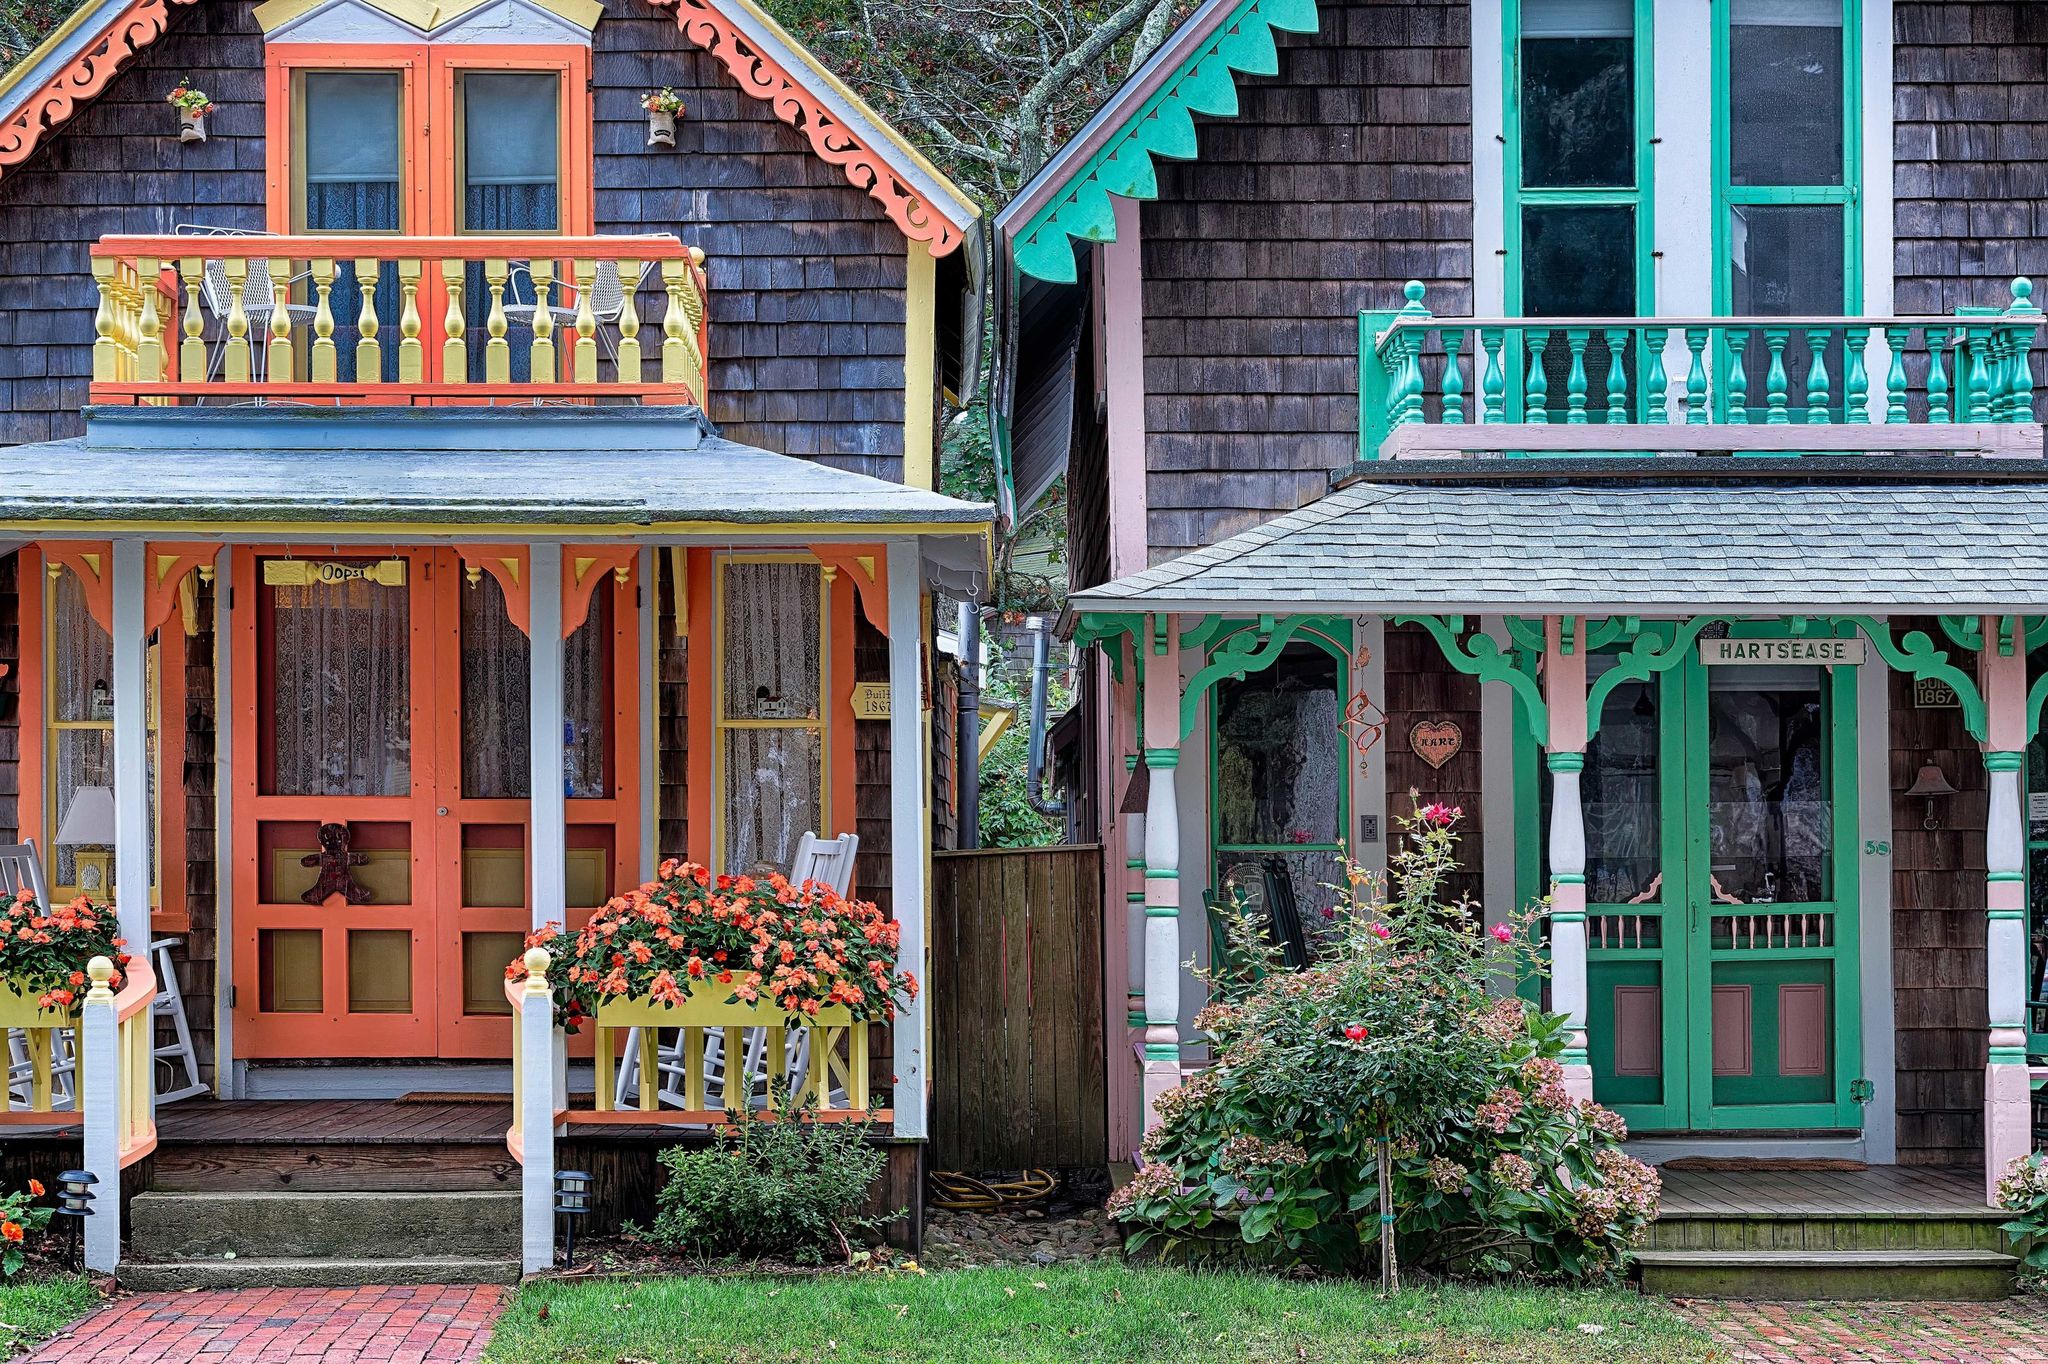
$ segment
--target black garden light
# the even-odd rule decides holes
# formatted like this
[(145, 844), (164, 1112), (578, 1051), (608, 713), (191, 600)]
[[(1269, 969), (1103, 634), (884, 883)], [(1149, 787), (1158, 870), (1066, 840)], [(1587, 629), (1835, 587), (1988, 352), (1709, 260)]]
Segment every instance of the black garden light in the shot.
[(591, 1191), (594, 1183), (593, 1176), (588, 1172), (573, 1170), (560, 1170), (555, 1174), (554, 1187), (555, 1197), (553, 1212), (564, 1220), (565, 1238), (564, 1267), (573, 1266), (574, 1242), (574, 1229), (577, 1219), (591, 1212)]
[(69, 1226), (68, 1237), (71, 1265), (74, 1271), (81, 1268), (80, 1250), (83, 1219), (93, 1214), (94, 1186), (98, 1182), (96, 1176), (86, 1170), (74, 1169), (59, 1173), (56, 1215), (68, 1219)]

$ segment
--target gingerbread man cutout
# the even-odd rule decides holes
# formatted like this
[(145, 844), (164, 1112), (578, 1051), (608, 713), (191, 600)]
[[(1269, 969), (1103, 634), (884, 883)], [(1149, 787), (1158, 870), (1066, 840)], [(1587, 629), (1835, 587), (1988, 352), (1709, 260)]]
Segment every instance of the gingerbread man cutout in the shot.
[(319, 826), (318, 835), (321, 852), (301, 857), (301, 866), (320, 868), (315, 884), (301, 896), (302, 900), (311, 905), (323, 905), (332, 897), (339, 895), (349, 904), (362, 905), (370, 902), (374, 894), (353, 877), (350, 868), (369, 864), (369, 855), (349, 850), (349, 830), (346, 824), (331, 822)]

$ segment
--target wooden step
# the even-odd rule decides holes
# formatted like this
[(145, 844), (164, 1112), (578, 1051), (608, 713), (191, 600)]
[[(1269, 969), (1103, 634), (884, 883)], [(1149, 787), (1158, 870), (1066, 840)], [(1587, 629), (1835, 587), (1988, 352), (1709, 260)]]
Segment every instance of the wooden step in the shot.
[(1637, 1254), (1643, 1291), (1671, 1297), (1734, 1298), (1784, 1301), (1843, 1300), (1987, 1301), (2010, 1296), (2018, 1260), (2013, 1256), (1987, 1250), (1961, 1249), (1827, 1250), (1652, 1250)]
[(517, 1190), (520, 1170), (502, 1142), (433, 1142), (380, 1140), (315, 1142), (277, 1141), (160, 1143), (153, 1157), (153, 1188), (163, 1191), (245, 1191), (289, 1189), (314, 1191), (439, 1190)]
[(1837, 1213), (1666, 1213), (1651, 1226), (1645, 1249), (1678, 1251), (1842, 1251), (1969, 1250), (2003, 1252), (2010, 1248), (2001, 1227), (2009, 1215), (1990, 1208), (1933, 1212)]

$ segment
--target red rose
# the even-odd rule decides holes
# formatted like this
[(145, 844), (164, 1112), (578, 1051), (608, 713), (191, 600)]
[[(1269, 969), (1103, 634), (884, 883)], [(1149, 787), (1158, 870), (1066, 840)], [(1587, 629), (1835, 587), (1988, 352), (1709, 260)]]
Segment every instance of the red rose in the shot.
[(1368, 1035), (1367, 1027), (1357, 1024), (1348, 1025), (1343, 1029), (1344, 1035), (1350, 1041), (1357, 1042), (1365, 1040)]

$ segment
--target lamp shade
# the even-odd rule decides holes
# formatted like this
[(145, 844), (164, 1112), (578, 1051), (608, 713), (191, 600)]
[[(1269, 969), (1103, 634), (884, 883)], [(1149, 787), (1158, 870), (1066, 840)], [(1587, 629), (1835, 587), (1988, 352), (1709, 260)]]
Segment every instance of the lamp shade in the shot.
[(115, 804), (112, 788), (104, 786), (83, 786), (75, 789), (54, 841), (59, 846), (111, 846), (115, 840)]

